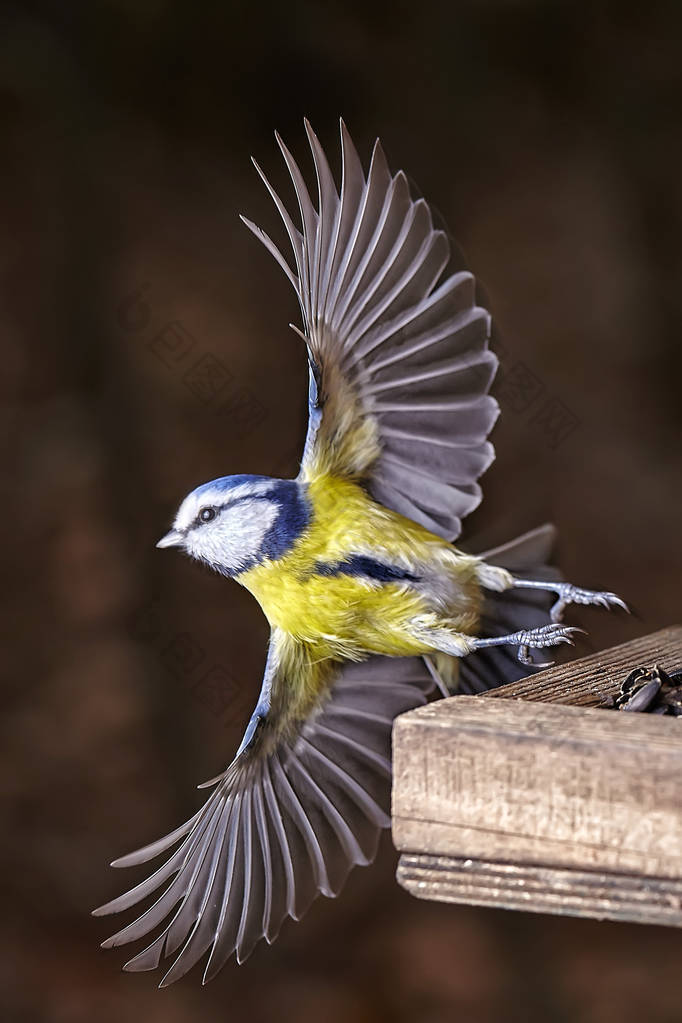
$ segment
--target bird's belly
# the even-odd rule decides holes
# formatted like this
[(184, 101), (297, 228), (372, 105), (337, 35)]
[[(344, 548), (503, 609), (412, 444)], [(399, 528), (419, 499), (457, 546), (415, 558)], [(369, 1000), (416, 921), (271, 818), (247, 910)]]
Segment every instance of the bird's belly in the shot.
[(267, 574), (259, 567), (250, 571), (244, 582), (257, 598), (271, 625), (281, 629), (310, 647), (318, 657), (360, 658), (370, 653), (381, 653), (392, 656), (407, 656), (425, 651), (423, 644), (411, 635), (410, 624), (429, 611), (429, 602), (423, 594), (411, 587), (395, 583), (376, 584), (364, 579), (346, 575), (328, 576), (313, 574), (306, 577), (274, 571), (274, 565)]

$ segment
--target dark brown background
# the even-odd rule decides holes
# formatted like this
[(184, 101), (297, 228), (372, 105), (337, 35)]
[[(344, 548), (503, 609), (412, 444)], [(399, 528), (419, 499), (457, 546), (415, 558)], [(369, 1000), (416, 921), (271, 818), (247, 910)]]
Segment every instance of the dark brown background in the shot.
[(213, 775), (232, 754), (259, 684), (267, 627), (246, 592), (155, 546), (182, 495), (202, 480), (233, 472), (293, 473), (305, 421), (304, 350), (285, 324), (298, 314), (284, 277), (236, 218), (241, 210), (270, 227), (276, 217), (247, 157), (253, 152), (283, 188), (286, 177), (271, 134), (276, 126), (305, 161), (302, 115), (309, 115), (338, 167), (337, 117), (343, 114), (365, 159), (379, 132), (395, 169), (403, 165), (447, 222), (488, 293), (503, 344), (502, 418), (495, 432), (498, 460), (485, 479), (486, 501), (471, 525), (492, 543), (551, 517), (561, 527), (560, 565), (575, 582), (613, 588), (633, 603), (639, 617), (587, 612), (573, 617), (592, 631), (583, 650), (624, 640), (681, 619), (679, 542), (682, 211), (679, 120), (682, 103), (682, 7), (677, 3), (622, 4), (493, 0), (465, 3), (274, 4), (193, 4), (163, 0), (5, 6), (0, 23), (2, 346), (5, 548), (2, 747), (3, 797), (1, 972), (3, 1020), (60, 1022), (142, 1020), (172, 1023), (210, 1019), (364, 1021), (680, 1021), (680, 932), (418, 903), (396, 888), (390, 841), (373, 869), (355, 872), (341, 900), (318, 902), (307, 918), (202, 991), (196, 974), (160, 993), (151, 975), (122, 975), (123, 953), (97, 949), (111, 928), (87, 913), (130, 882), (107, 861), (174, 826), (198, 806), (193, 784)]

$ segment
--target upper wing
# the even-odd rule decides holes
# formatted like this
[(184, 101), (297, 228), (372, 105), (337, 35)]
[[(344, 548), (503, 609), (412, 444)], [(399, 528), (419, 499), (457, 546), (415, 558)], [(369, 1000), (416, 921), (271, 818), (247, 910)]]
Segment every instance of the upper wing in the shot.
[(250, 221), (244, 221), (282, 265), (299, 298), (310, 364), (310, 419), (301, 472), (304, 479), (327, 472), (362, 479), (376, 499), (450, 540), (460, 533), (461, 519), (481, 501), (477, 480), (495, 457), (487, 438), (499, 409), (488, 393), (498, 362), (488, 347), (490, 316), (475, 304), (475, 281), (468, 271), (441, 278), (451, 254), (446, 234), (434, 228), (429, 207), (423, 199), (412, 200), (405, 173), (390, 174), (379, 141), (375, 145), (367, 178), (345, 126), (341, 121), (342, 181), (340, 197), (320, 143), (305, 121), (319, 186), (316, 210), (299, 169), (282, 140), (277, 138), (295, 187), (302, 230), (297, 228), (282, 202), (256, 164), (284, 222), (294, 255), (295, 273), (271, 239)]
[[(103, 943), (109, 948), (136, 940), (163, 926), (154, 941), (125, 965), (128, 971), (155, 969), (163, 956), (177, 955), (161, 986), (180, 978), (210, 949), (204, 980), (211, 979), (234, 951), (242, 962), (262, 937), (272, 943), (287, 915), (298, 920), (319, 893), (335, 897), (352, 867), (373, 860), (381, 829), (390, 825), (391, 727), (395, 715), (424, 703), (433, 685), (425, 665), (419, 658), (395, 659), (375, 657), (342, 670), (322, 708), (292, 733), (269, 742), (257, 708), (236, 759), (219, 778), (207, 802), (186, 824), (159, 841), (114, 862), (114, 866), (138, 865), (181, 843), (164, 864), (137, 887), (94, 912), (99, 916), (127, 909), (166, 886), (159, 898), (137, 919)], [(286, 678), (268, 677), (267, 669), (263, 693), (286, 684)]]

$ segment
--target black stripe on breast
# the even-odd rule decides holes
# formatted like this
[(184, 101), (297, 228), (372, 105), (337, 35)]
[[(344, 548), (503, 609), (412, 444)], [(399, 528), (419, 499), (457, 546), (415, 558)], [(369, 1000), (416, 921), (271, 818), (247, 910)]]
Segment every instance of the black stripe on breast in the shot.
[(402, 568), (386, 564), (365, 555), (351, 555), (345, 560), (335, 563), (316, 562), (315, 573), (325, 576), (347, 575), (363, 577), (383, 582), (407, 581), (418, 582), (421, 578)]

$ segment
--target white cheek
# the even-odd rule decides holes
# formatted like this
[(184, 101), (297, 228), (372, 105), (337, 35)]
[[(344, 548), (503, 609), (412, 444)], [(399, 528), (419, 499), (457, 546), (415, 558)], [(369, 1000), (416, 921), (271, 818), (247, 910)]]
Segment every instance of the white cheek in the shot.
[(279, 510), (275, 503), (261, 500), (241, 502), (233, 508), (225, 508), (211, 528), (199, 530), (188, 538), (187, 548), (190, 553), (232, 573), (240, 572), (260, 551), (265, 537), (277, 518)]

